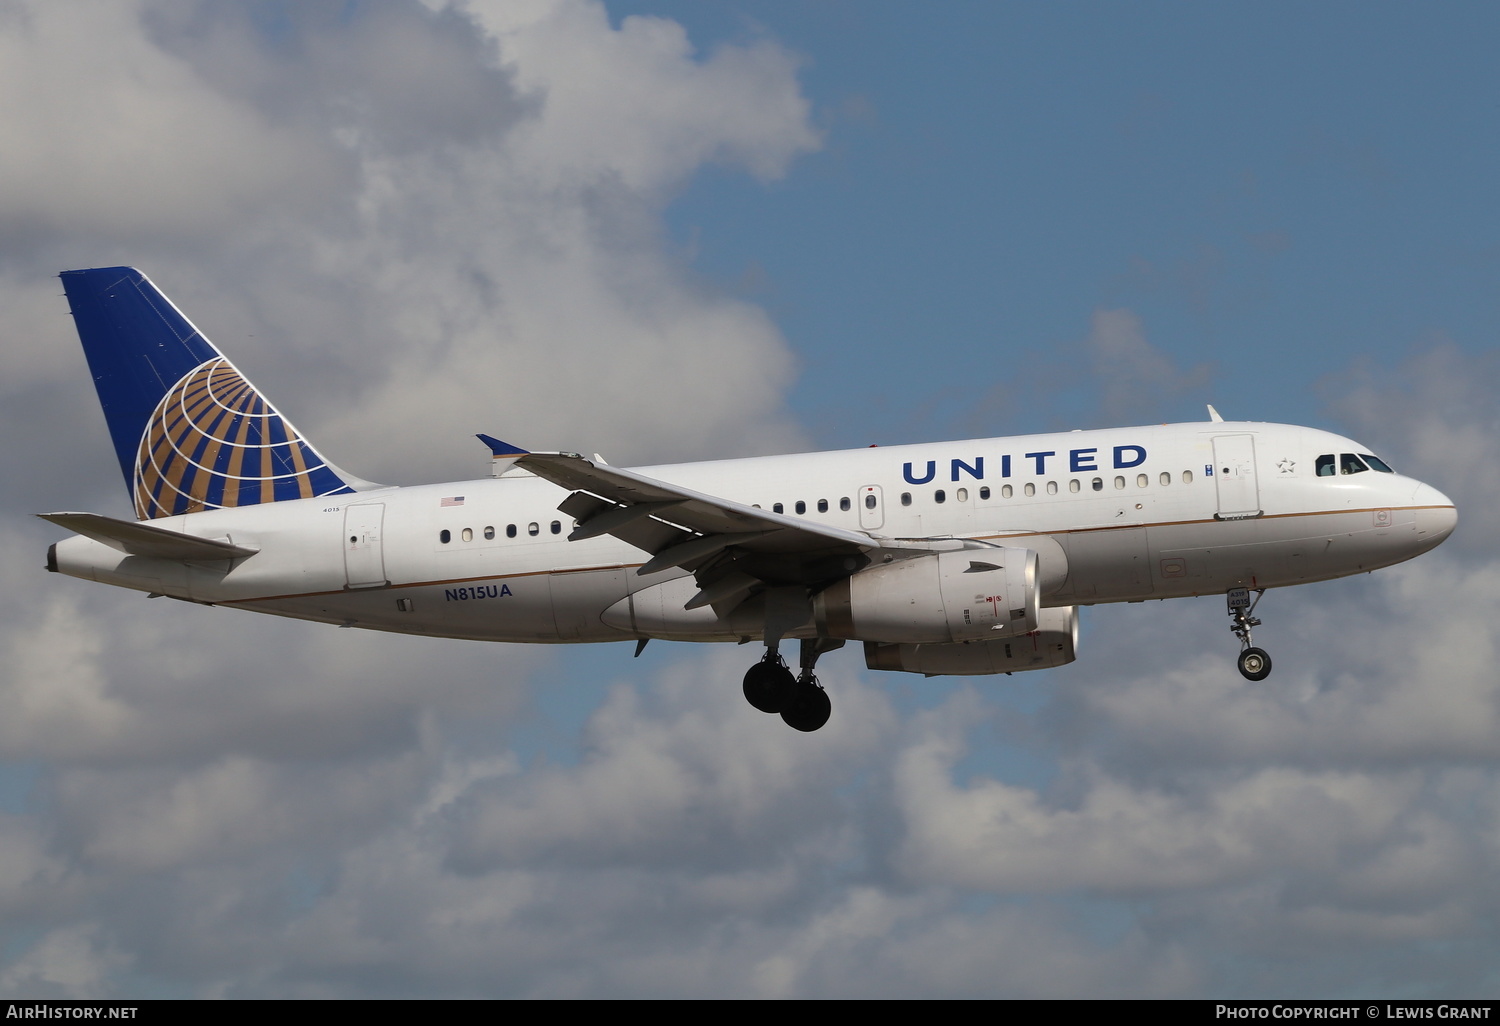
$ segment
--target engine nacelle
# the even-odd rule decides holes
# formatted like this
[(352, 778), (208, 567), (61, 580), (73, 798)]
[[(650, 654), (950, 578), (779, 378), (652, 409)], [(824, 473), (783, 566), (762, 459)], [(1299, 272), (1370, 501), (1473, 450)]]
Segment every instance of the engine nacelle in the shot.
[(866, 663), (870, 669), (912, 672), (928, 675), (981, 675), (1051, 668), (1071, 662), (1076, 658), (1078, 631), (1076, 606), (1041, 608), (1038, 629), (1026, 635), (1003, 639), (942, 644), (891, 644), (865, 642)]
[(1039, 614), (1038, 559), (1036, 552), (1018, 547), (945, 551), (871, 567), (837, 582), (813, 598), (814, 621), (820, 636), (891, 643), (934, 644), (993, 639), (1024, 634), (1036, 628)]

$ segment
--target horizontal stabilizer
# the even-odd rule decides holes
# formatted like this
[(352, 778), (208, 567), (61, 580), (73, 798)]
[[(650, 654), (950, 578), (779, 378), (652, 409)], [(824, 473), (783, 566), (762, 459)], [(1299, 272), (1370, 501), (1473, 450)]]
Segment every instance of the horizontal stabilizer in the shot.
[(259, 552), (257, 548), (241, 546), (225, 541), (202, 538), (141, 523), (123, 521), (87, 512), (60, 512), (36, 515), (43, 519), (130, 555), (180, 562), (196, 562), (224, 560), (246, 557)]

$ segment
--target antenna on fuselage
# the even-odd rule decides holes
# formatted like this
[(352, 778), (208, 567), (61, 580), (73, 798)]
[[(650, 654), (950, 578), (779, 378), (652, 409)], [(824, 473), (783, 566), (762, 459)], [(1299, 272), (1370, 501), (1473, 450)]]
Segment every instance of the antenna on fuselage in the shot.
[(1211, 422), (1223, 422), (1224, 419), (1218, 412), (1212, 404), (1207, 404), (1207, 408)]

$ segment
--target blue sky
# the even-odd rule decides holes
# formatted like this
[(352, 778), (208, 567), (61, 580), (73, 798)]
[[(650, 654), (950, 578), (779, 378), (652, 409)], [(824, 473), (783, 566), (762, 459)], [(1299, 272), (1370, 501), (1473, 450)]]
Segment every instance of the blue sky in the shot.
[[(860, 444), (861, 409), (927, 410), (901, 427), (918, 434), (952, 431), (954, 407), (972, 406), (996, 380), (1023, 387), (1039, 355), (1083, 338), (1092, 309), (1126, 307), (1140, 314), (1151, 342), (1184, 365), (1213, 362), (1212, 379), (1162, 412), (1174, 419), (1198, 419), (1205, 401), (1241, 418), (1326, 423), (1316, 383), (1344, 370), (1352, 353), (1395, 362), (1438, 331), (1471, 351), (1486, 347), (1500, 325), (1492, 190), (1500, 170), (1493, 77), (1485, 57), (1495, 15), (1482, 5), (1050, 4), (804, 4), (613, 4), (612, 14), (653, 13), (682, 21), (702, 48), (767, 32), (806, 58), (800, 73), (825, 145), (769, 189), (735, 174), (702, 174), (666, 212), (674, 240), (695, 252), (695, 269), (768, 305), (804, 367), (793, 401), (824, 444)], [(1056, 419), (1100, 427), (1087, 395), (1008, 417), (995, 430), (1026, 430)]]
[[(584, 0), (318, 3), (139, 0), (86, 7), (18, 0), (0, 21), (0, 438), (0, 830), (0, 995), (17, 996), (1487, 997), (1500, 981), (1500, 627), (1500, 478), (1486, 471), (1500, 438), (1500, 240), (1491, 193), (1500, 174), (1493, 8), (1476, 4), (669, 3)], [(138, 265), (339, 465), (370, 479), (404, 484), (485, 474), (477, 432), (639, 464), (1206, 416), (1307, 423), (1349, 434), (1456, 499), (1461, 527), (1439, 551), (1375, 575), (1269, 594), (1256, 637), (1277, 659), (1263, 685), (1241, 680), (1219, 600), (1087, 608), (1079, 660), (1057, 671), (975, 681), (868, 672), (855, 645), (819, 663), (836, 712), (817, 735), (795, 734), (739, 697), (750, 648), (669, 645), (548, 648), (398, 638), (158, 601), (41, 573), (49, 508), (128, 515), (129, 505), (56, 279), (60, 268)]]

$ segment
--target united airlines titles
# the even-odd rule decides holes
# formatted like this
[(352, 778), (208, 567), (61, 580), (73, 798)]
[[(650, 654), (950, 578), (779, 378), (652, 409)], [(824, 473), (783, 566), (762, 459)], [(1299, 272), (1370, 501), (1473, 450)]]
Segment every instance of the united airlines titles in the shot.
[[(1057, 467), (1065, 463), (1068, 473), (1081, 473), (1106, 469), (1127, 469), (1139, 466), (1145, 462), (1148, 453), (1143, 446), (1129, 444), (1113, 446), (1108, 456), (1101, 456), (1099, 447), (1074, 448), (1062, 454), (1055, 450), (1031, 452), (1015, 457), (1009, 453), (998, 457), (998, 476), (1002, 479), (1013, 477), (1013, 465), (1025, 470), (1029, 461), (1032, 475), (1040, 477), (1049, 473), (1048, 461), (1057, 457), (1058, 462), (1051, 465), (1052, 472), (1058, 472)], [(986, 476), (986, 458), (978, 455), (971, 463), (958, 458), (949, 460), (949, 480), (956, 483), (964, 475), (983, 481)], [(903, 479), (911, 485), (930, 484), (938, 474), (938, 460), (926, 460), (922, 477), (915, 472), (913, 462), (903, 463)], [(1101, 460), (1110, 460), (1108, 468), (1101, 466)]]

